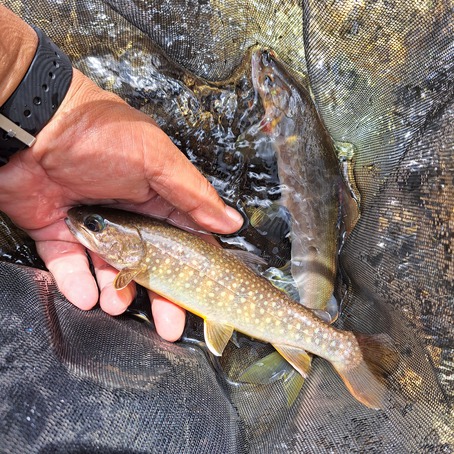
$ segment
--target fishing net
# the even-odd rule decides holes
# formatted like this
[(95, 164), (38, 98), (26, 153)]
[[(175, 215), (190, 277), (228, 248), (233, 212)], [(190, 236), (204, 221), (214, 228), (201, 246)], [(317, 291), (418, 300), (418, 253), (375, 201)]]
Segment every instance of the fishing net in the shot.
[[(241, 371), (273, 349), (240, 334), (218, 361), (209, 354), (203, 342), (201, 320), (190, 315), (182, 341), (170, 345), (155, 334), (144, 291), (126, 315), (114, 318), (97, 309), (83, 313), (63, 299), (28, 238), (2, 217), (0, 237), (0, 312), (0, 428), (0, 452), (313, 453), (448, 453), (454, 450), (453, 404), (454, 394), (454, 279), (453, 242), (454, 213), (452, 4), (448, 1), (241, 1), (154, 1), (150, 0), (92, 1), (1, 1), (25, 19), (39, 26), (71, 57), (73, 64), (102, 86), (153, 117), (218, 190), (222, 197), (250, 218), (252, 207), (269, 207), (281, 197), (275, 150), (252, 133), (265, 112), (251, 80), (250, 48), (272, 48), (294, 79), (307, 88), (340, 157), (360, 207), (360, 218), (340, 248), (340, 270), (335, 292), (342, 305), (336, 327), (368, 333), (388, 333), (402, 357), (398, 368), (388, 379), (390, 393), (385, 410), (370, 410), (354, 400), (326, 361), (316, 358), (295, 404), (289, 409), (281, 380), (263, 386), (236, 382)], [(290, 260), (289, 223), (286, 215), (280, 215), (266, 232), (248, 222), (238, 234), (220, 238), (225, 246), (246, 248), (263, 256), (276, 274)]]

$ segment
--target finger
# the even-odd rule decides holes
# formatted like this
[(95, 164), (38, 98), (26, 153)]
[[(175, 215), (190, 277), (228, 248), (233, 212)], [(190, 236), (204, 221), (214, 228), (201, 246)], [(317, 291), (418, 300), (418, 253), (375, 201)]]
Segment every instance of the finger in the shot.
[(179, 150), (163, 132), (154, 126), (153, 134), (149, 136), (153, 138), (153, 142), (147, 146), (149, 153), (153, 152), (153, 157), (145, 157), (149, 181), (153, 189), (178, 209), (188, 213), (197, 224), (211, 231), (222, 233), (231, 233), (239, 229), (243, 222), (242, 216), (235, 210), (224, 203), (213, 187)]
[(34, 229), (26, 229), (27, 233), (37, 242), (44, 242), (51, 238), (60, 242), (67, 242), (71, 243), (80, 244), (75, 238), (73, 234), (69, 230), (63, 218), (59, 220), (42, 228)]
[(135, 288), (135, 284), (131, 283), (126, 287), (120, 290), (116, 290), (113, 285), (113, 281), (118, 273), (118, 271), (109, 265), (97, 255), (93, 253), (89, 253), (95, 270), (96, 279), (101, 293), (99, 300), (101, 308), (107, 313), (114, 316), (121, 314), (128, 308), (134, 298), (136, 293)]
[(179, 339), (183, 333), (186, 317), (186, 313), (184, 309), (178, 306), (153, 292), (149, 291), (149, 295), (152, 306), (152, 313), (157, 333), (164, 339), (170, 342), (173, 342)]
[(180, 228), (188, 231), (201, 237), (215, 245), (219, 245), (212, 235), (205, 230), (201, 229), (188, 215), (179, 211), (157, 194), (156, 196), (144, 203), (138, 204), (122, 203), (112, 204), (112, 208), (118, 208), (150, 216), (167, 222)]
[(59, 241), (36, 241), (37, 251), (47, 267), (54, 277), (61, 293), (72, 303), (79, 308), (84, 310), (88, 310), (95, 306), (98, 300), (98, 289), (96, 282), (89, 269), (89, 264), (84, 248), (81, 244)]

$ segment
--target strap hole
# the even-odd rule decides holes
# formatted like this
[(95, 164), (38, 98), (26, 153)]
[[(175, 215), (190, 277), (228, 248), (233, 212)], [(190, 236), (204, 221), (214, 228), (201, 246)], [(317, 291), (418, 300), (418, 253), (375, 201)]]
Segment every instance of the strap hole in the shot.
[(23, 113), (25, 117), (29, 118), (31, 115), (31, 111), (27, 109), (23, 112)]
[(51, 79), (55, 79), (55, 74), (53, 72), (49, 72), (49, 76)]
[(54, 60), (53, 63), (53, 65), (56, 67), (54, 68), (59, 68), (60, 66), (60, 64), (58, 62)]
[(49, 88), (47, 84), (43, 84), (42, 87), (42, 88), (46, 93), (49, 89)]
[(36, 97), (33, 99), (33, 103), (36, 105), (41, 105), (41, 99), (40, 97)]

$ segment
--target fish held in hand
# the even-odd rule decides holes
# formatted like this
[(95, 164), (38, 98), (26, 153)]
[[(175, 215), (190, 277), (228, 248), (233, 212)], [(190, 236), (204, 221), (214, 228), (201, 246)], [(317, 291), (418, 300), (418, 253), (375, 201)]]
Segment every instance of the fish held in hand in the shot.
[(386, 388), (379, 376), (394, 366), (395, 354), (389, 339), (382, 335), (374, 336), (358, 335), (336, 329), (321, 319), (312, 311), (295, 302), (252, 269), (251, 263), (245, 264), (243, 256), (208, 243), (200, 237), (171, 225), (142, 215), (107, 208), (86, 206), (69, 209), (66, 222), (70, 230), (81, 243), (120, 271), (113, 283), (118, 290), (129, 284), (132, 280), (203, 318), (205, 341), (212, 354), (220, 356), (235, 330), (270, 344), (305, 378), (310, 362), (309, 352), (328, 360), (342, 378), (352, 395), (368, 407), (379, 408), (383, 405)]

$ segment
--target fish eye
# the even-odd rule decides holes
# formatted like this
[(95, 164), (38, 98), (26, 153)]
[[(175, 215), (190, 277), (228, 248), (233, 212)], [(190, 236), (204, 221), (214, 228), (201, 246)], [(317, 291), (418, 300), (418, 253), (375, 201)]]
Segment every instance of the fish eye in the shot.
[(96, 214), (94, 215), (89, 215), (85, 217), (83, 223), (86, 228), (91, 231), (97, 233), (102, 231), (105, 227), (105, 222), (102, 216)]
[(262, 52), (262, 61), (265, 66), (271, 64), (271, 56), (269, 51), (266, 50)]

